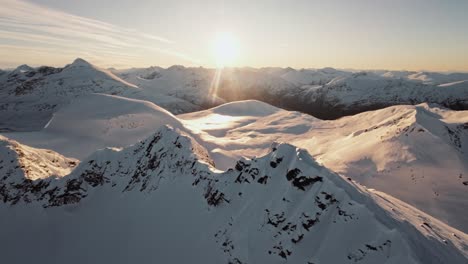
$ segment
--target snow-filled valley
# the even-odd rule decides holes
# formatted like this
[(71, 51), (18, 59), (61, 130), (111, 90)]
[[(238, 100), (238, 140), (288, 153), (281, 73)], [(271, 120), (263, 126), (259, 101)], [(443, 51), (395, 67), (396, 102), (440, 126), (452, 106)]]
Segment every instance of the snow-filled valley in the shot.
[(121, 70), (100, 68), (80, 59), (62, 68), (21, 66), (16, 69), (0, 73), (0, 250), (4, 263), (64, 263), (188, 263), (468, 263), (468, 74), (446, 74), (425, 72), (381, 71), (352, 72), (333, 69), (249, 68), (227, 68), (222, 71), (179, 66)]

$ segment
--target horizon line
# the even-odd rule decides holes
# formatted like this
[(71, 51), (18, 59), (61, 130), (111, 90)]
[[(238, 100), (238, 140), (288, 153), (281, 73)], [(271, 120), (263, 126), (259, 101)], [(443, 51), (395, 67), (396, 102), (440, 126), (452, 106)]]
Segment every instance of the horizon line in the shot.
[[(397, 72), (412, 72), (417, 73), (421, 72), (444, 73), (450, 74), (451, 73), (468, 73), (468, 70), (433, 70), (421, 69), (417, 70), (381, 68), (354, 68), (344, 67), (346, 68), (329, 66), (319, 67), (304, 67), (282, 66), (264, 66), (260, 67), (250, 66), (226, 66), (222, 68), (229, 69), (253, 69), (260, 70), (269, 68), (288, 69), (292, 69), (297, 71), (304, 70), (316, 70), (331, 69), (340, 71), (353, 72), (374, 72), (378, 71)], [(0, 67), (0, 70), (7, 71), (11, 71), (21, 66), (26, 65), (33, 68), (37, 68), (45, 66), (47, 67), (62, 68), (73, 63), (74, 60), (80, 59), (86, 61), (92, 65), (102, 69), (109, 70), (113, 69), (114, 70), (142, 69), (156, 67), (164, 69), (168, 69), (174, 67), (181, 66), (188, 69), (193, 68), (201, 68), (205, 69), (214, 70), (218, 69), (218, 67), (214, 67), (203, 65), (197, 65), (199, 66), (191, 65), (175, 64), (168, 66), (151, 65), (147, 66), (114, 67), (116, 66), (105, 67), (95, 64), (89, 60), (77, 57), (71, 62), (63, 65), (62, 66), (54, 64), (50, 65), (44, 64), (30, 64), (26, 63), (20, 64), (15, 67)]]

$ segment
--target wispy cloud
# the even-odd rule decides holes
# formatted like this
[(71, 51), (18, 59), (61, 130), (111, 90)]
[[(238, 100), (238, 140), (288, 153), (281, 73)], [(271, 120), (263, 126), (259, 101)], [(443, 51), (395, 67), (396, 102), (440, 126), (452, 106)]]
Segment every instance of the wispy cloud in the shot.
[[(198, 63), (198, 61), (184, 53), (171, 48), (173, 41), (163, 37), (153, 35), (128, 28), (124, 28), (105, 22), (75, 15), (27, 2), (12, 0), (2, 0), (0, 11), (0, 44), (4, 47), (14, 47), (15, 53), (23, 50), (27, 53), (45, 53), (54, 48), (59, 49), (59, 53), (66, 54), (77, 52), (76, 56), (86, 54), (102, 62), (107, 58), (107, 64), (119, 64), (123, 65), (127, 62), (139, 64), (145, 57), (145, 53), (154, 52), (171, 56), (193, 63)], [(13, 55), (3, 48), (0, 56), (5, 58)], [(115, 58), (119, 61), (109, 61), (110, 58)], [(52, 52), (50, 56), (56, 54)]]

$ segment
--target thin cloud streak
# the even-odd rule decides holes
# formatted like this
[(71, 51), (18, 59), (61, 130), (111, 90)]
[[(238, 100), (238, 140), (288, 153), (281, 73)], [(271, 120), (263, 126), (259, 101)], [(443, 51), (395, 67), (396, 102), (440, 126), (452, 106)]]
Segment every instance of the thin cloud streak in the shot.
[[(46, 59), (56, 64), (63, 65), (70, 63), (71, 61), (62, 58), (78, 57), (82, 57), (92, 61), (98, 65), (105, 65), (107, 60), (112, 60), (113, 67), (127, 67), (133, 63), (137, 57), (130, 54), (115, 53), (109, 52), (104, 55), (106, 56), (96, 55), (99, 54), (96, 50), (86, 49), (78, 49), (74, 50), (58, 49), (54, 47), (40, 47), (34, 46), (34, 47), (11, 45), (0, 45), (0, 57), (2, 57), (2, 63), (4, 68), (14, 68), (18, 66), (17, 60), (22, 61), (29, 59), (31, 63), (39, 65)], [(3, 51), (12, 52), (16, 54), (13, 59), (4, 56)], [(59, 55), (51, 58), (50, 54)]]
[[(134, 53), (134, 61), (129, 62), (137, 64), (147, 58), (135, 49), (155, 52), (172, 56), (197, 64), (197, 60), (179, 51), (173, 50), (169, 46), (175, 42), (166, 38), (149, 34), (126, 28), (119, 27), (112, 24), (97, 20), (78, 16), (23, 1), (3, 0), (0, 12), (0, 44), (17, 46), (18, 50), (22, 47), (31, 52), (31, 45), (58, 47), (74, 51), (81, 47), (94, 48), (89, 50), (91, 54), (95, 51), (100, 52), (92, 56), (105, 62), (105, 54), (124, 55), (128, 58)], [(3, 50), (4, 55), (8, 55), (8, 51)]]

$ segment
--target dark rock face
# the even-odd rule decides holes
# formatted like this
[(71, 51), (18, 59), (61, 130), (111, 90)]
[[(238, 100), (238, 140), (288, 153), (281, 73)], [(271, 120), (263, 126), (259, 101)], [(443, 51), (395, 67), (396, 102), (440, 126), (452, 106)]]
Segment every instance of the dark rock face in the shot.
[(214, 190), (212, 186), (210, 185), (208, 185), (206, 192), (204, 196), (208, 204), (209, 205), (213, 206), (217, 206), (221, 204), (223, 202), (228, 202), (230, 201), (226, 199), (224, 193), (223, 193), (218, 190)]
[(305, 191), (305, 187), (312, 185), (317, 182), (322, 182), (322, 177), (318, 176), (312, 177), (301, 176), (293, 179), (292, 184), (292, 185), (301, 190)]
[(37, 69), (37, 72), (43, 76), (47, 76), (49, 75), (58, 73), (62, 71), (64, 69), (62, 68), (57, 68), (46, 66), (42, 66)]
[(323, 178), (319, 176), (312, 177), (302, 176), (298, 176), (302, 172), (298, 169), (296, 168), (294, 169), (289, 171), (286, 176), (287, 180), (291, 182), (293, 186), (301, 190), (305, 191), (305, 187), (312, 185), (317, 182), (322, 182)]
[(31, 92), (39, 86), (40, 82), (44, 80), (44, 78), (36, 78), (28, 80), (27, 80), (19, 84), (13, 91), (15, 96), (18, 96), (27, 94)]
[(154, 72), (149, 73), (146, 75), (141, 76), (141, 78), (149, 80), (152, 80), (156, 78), (160, 78), (162, 75), (161, 73), (157, 71), (152, 71)]
[(301, 172), (301, 170), (297, 168), (295, 168), (293, 169), (288, 171), (288, 173), (286, 175), (287, 180), (290, 181), (296, 178)]
[(388, 250), (391, 248), (392, 242), (391, 240), (387, 240), (381, 244), (377, 245), (373, 246), (375, 245), (366, 244), (355, 252), (349, 253), (347, 256), (348, 259), (354, 262), (359, 262), (363, 260), (366, 256), (375, 252)]

